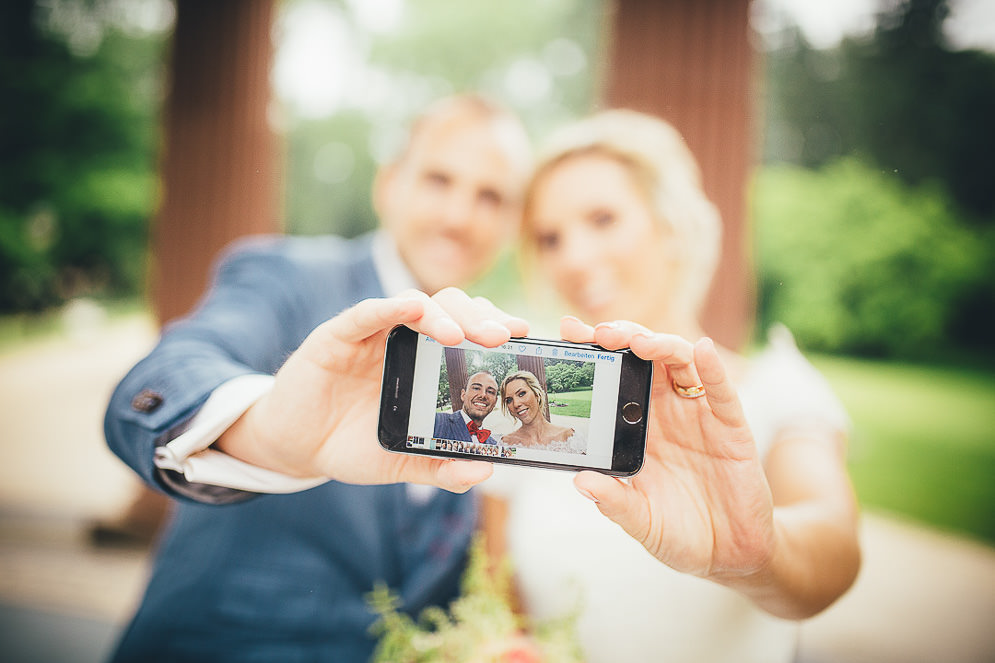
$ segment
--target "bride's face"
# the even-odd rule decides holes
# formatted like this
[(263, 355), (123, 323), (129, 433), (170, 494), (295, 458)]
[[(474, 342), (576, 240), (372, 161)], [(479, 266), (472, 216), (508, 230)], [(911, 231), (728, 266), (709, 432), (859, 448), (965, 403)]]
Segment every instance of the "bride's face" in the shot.
[(504, 397), (506, 406), (513, 416), (520, 420), (524, 424), (531, 423), (539, 413), (539, 402), (535, 394), (526, 382), (520, 379), (513, 379), (505, 387)]
[(615, 159), (599, 154), (586, 154), (568, 158), (543, 174), (533, 193), (528, 225), (536, 250), (539, 269), (571, 307), (573, 313), (590, 323), (619, 319), (631, 319), (652, 327), (671, 298), (674, 281), (674, 262), (670, 257), (676, 249), (670, 231), (655, 218), (645, 196), (635, 183), (629, 170)]

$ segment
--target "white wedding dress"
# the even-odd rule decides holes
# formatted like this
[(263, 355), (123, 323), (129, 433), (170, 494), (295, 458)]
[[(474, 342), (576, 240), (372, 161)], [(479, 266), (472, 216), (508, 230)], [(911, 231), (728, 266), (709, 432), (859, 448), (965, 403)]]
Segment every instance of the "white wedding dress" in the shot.
[[(798, 624), (769, 616), (736, 593), (708, 581), (674, 571), (657, 560), (575, 491), (572, 473), (497, 465), (482, 490), (509, 500), (508, 535), (509, 552), (525, 605), (533, 619), (541, 621), (579, 610), (578, 632), (587, 663), (675, 661), (693, 663), (776, 663), (794, 660)], [(772, 334), (770, 346), (751, 361), (749, 373), (739, 386), (741, 399), (762, 455), (766, 453), (775, 434), (800, 422), (822, 424), (844, 431), (850, 426), (844, 411), (822, 377), (800, 354), (786, 329)]]

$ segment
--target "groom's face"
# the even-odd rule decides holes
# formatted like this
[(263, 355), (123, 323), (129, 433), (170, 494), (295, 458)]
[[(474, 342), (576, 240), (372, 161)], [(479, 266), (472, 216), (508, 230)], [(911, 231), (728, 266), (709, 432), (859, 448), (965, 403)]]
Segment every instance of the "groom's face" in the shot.
[(393, 235), (402, 258), (421, 288), (430, 294), (448, 286), (465, 287), (489, 268), (502, 248), (516, 236), (520, 220), (520, 198), (525, 175), (522, 159), (516, 159), (501, 122), (462, 112), (427, 122), (413, 137), (410, 147), (399, 161), (383, 168), (378, 176), (375, 198), (384, 227)]
[(467, 386), (461, 393), (463, 404), (463, 410), (473, 420), (479, 424), (494, 408), (497, 402), (498, 386), (494, 378), (488, 373), (478, 373), (470, 377)]

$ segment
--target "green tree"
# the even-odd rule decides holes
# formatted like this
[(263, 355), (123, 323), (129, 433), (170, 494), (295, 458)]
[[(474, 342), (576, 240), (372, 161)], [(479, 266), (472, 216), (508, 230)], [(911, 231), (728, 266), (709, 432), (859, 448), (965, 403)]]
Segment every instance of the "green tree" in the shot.
[(835, 49), (817, 50), (809, 46), (795, 27), (781, 37), (782, 46), (767, 53), (767, 129), (764, 154), (766, 162), (783, 161), (816, 168), (839, 156), (855, 154), (915, 185), (941, 181), (969, 220), (987, 225), (995, 225), (995, 187), (991, 186), (991, 156), (995, 151), (995, 133), (991, 129), (991, 118), (995, 116), (995, 55), (983, 51), (951, 51), (943, 37), (942, 25), (949, 12), (948, 0), (904, 0), (888, 5), (871, 37), (847, 38)]
[(0, 95), (5, 103), (0, 118), (0, 311), (37, 310), (77, 294), (137, 293), (144, 278), (147, 224), (155, 199), (154, 157), (157, 115), (162, 85), (163, 28), (153, 33), (132, 24), (114, 3), (82, 0), (37, 4), (29, 0), (14, 0), (0, 4)]
[(761, 290), (761, 324), (766, 327), (778, 321), (787, 325), (805, 348), (848, 353), (911, 357), (950, 355), (947, 342), (964, 294), (985, 274), (987, 247), (977, 241), (975, 232), (962, 226), (942, 187), (910, 187), (894, 174), (873, 169), (852, 158), (832, 162), (817, 171), (784, 166), (764, 168), (755, 186), (755, 214)]

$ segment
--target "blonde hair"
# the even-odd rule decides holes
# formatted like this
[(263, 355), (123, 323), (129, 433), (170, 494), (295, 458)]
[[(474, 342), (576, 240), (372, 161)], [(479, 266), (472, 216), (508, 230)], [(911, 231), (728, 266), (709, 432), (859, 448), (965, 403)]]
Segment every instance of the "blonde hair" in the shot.
[(539, 403), (539, 408), (540, 414), (545, 413), (546, 399), (545, 391), (540, 384), (538, 379), (532, 372), (525, 370), (519, 370), (507, 375), (501, 382), (500, 391), (500, 402), (503, 415), (509, 415), (509, 410), (505, 398), (505, 388), (513, 380), (519, 379), (524, 381), (536, 397)]
[(526, 192), (523, 223), (526, 264), (530, 266), (536, 263), (535, 233), (530, 233), (532, 208), (541, 180), (558, 165), (572, 158), (587, 155), (602, 155), (618, 162), (629, 172), (635, 185), (644, 195), (656, 219), (672, 231), (676, 240), (682, 245), (675, 254), (682, 261), (681, 282), (677, 284), (678, 307), (697, 315), (702, 307), (718, 263), (721, 238), (721, 221), (717, 210), (702, 190), (699, 166), (680, 134), (673, 126), (659, 118), (630, 110), (616, 109), (601, 112), (566, 126), (553, 134), (540, 151)]

